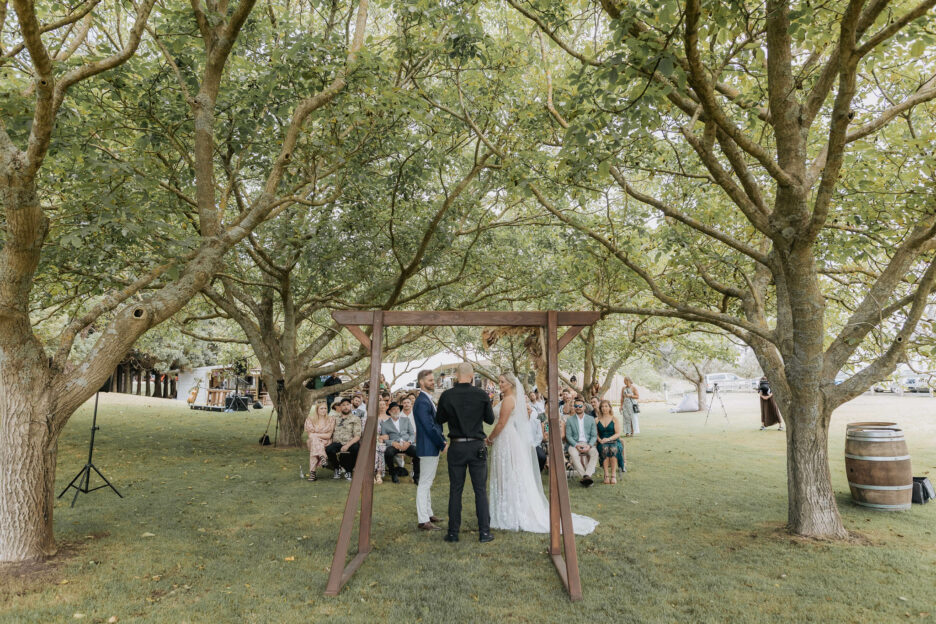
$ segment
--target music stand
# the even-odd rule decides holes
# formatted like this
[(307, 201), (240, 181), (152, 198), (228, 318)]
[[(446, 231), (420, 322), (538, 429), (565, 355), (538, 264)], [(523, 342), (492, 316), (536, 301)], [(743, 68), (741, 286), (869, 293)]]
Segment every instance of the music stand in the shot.
[[(74, 507), (76, 501), (79, 493), (88, 493), (106, 487), (110, 487), (120, 498), (124, 498), (109, 481), (101, 473), (92, 462), (93, 451), (94, 447), (95, 433), (99, 428), (96, 424), (96, 419), (98, 406), (99, 392), (95, 394), (95, 401), (88, 458), (87, 463), (72, 480), (64, 490), (59, 494), (58, 498), (60, 498), (73, 486), (76, 490), (75, 495), (71, 503), (70, 507)], [(104, 481), (104, 485), (101, 485), (94, 488), (89, 488), (90, 475), (92, 470)]]

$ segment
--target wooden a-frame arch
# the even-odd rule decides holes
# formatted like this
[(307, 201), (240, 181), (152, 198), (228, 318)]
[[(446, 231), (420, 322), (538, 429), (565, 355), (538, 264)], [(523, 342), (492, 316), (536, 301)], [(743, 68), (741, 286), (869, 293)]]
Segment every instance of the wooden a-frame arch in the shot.
[[(373, 508), (373, 468), (375, 461), (377, 425), (377, 410), (383, 342), (383, 328), (387, 326), (519, 326), (542, 327), (545, 331), (548, 390), (550, 509), (550, 531), (548, 552), (572, 601), (579, 601), (583, 597), (578, 565), (558, 416), (558, 353), (585, 328), (600, 319), (600, 313), (588, 311), (561, 312), (553, 311), (505, 312), (495, 311), (363, 311), (344, 310), (331, 312), (333, 319), (343, 326), (371, 352), (369, 393), (367, 406), (368, 414), (345, 508), (325, 593), (330, 596), (337, 595), (369, 554)], [(358, 553), (346, 564), (355, 516), (360, 502)], [(559, 338), (558, 331), (559, 326), (569, 326), (568, 330)], [(373, 329), (370, 337), (360, 328), (371, 325)]]

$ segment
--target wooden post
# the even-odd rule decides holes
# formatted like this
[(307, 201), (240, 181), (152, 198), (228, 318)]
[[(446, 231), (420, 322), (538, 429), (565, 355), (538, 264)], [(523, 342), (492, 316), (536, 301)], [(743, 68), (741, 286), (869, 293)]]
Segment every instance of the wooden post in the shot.
[[(558, 500), (550, 499), (551, 518), (556, 517), (551, 508), (558, 505), (561, 522), (562, 539), (564, 550), (564, 557), (551, 552), (553, 561), (562, 580), (568, 591), (572, 601), (580, 601), (583, 597), (579, 572), (567, 480), (561, 455), (561, 433), (557, 431), (559, 427), (558, 408), (558, 337), (557, 316), (555, 311), (549, 311), (547, 318), (547, 374), (548, 378), (550, 419), (550, 452), (553, 459), (551, 470), (562, 470), (562, 479), (556, 477)], [(555, 542), (555, 535), (557, 528), (553, 522), (551, 529), (550, 549)]]
[(548, 451), (550, 490), (550, 541), (548, 552), (553, 557), (561, 556), (560, 535), (561, 520), (559, 504), (559, 480), (566, 481), (566, 474), (564, 456), (562, 446), (562, 434), (560, 422), (558, 416), (558, 347), (554, 342), (555, 327), (550, 324), (546, 327), (547, 385), (547, 417), (549, 424), (549, 436)]
[[(373, 487), (377, 426), (379, 418), (377, 412), (377, 403), (382, 355), (383, 311), (375, 311), (372, 318), (373, 332), (369, 341), (371, 348), (370, 383), (368, 402), (368, 416), (361, 442), (362, 448), (358, 455), (347, 500), (326, 588), (325, 595), (336, 596), (354, 573), (360, 567), (370, 550), (370, 537), (373, 502)], [(346, 566), (345, 562), (350, 545), (354, 519), (359, 499), (361, 504), (359, 528), (358, 553)]]

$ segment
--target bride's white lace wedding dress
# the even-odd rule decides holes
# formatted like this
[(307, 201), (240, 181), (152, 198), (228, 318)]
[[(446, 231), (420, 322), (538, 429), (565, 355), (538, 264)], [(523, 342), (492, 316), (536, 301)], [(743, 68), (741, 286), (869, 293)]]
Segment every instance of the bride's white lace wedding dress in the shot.
[[(516, 404), (505, 426), (492, 443), (489, 488), (491, 527), (497, 529), (543, 533), (548, 533), (550, 529), (550, 519), (549, 504), (544, 492), (537, 459), (532, 443), (532, 436), (522, 387), (516, 377), (509, 379), (514, 384)], [(573, 531), (582, 535), (591, 533), (599, 523), (594, 519), (572, 513)]]

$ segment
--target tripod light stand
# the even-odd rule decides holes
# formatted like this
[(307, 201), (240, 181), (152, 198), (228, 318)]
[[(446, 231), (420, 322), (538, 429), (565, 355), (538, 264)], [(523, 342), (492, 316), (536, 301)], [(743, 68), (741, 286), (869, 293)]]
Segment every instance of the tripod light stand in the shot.
[(727, 412), (720, 394), (719, 387), (716, 382), (713, 386), (713, 391), (712, 396), (709, 403), (704, 424), (707, 425), (708, 418), (711, 412), (714, 401), (717, 397), (721, 407), (726, 423), (730, 423), (728, 417)]
[[(106, 487), (110, 487), (120, 498), (124, 498), (116, 489), (101, 473), (92, 462), (93, 451), (94, 447), (95, 433), (99, 428), (96, 424), (96, 420), (98, 405), (98, 400), (100, 392), (95, 394), (95, 402), (88, 457), (87, 463), (72, 480), (66, 488), (59, 494), (58, 498), (61, 498), (70, 488), (74, 487), (76, 491), (70, 506), (74, 507), (76, 501), (79, 493), (88, 493)], [(92, 469), (105, 483), (94, 488), (89, 488), (89, 483)]]

